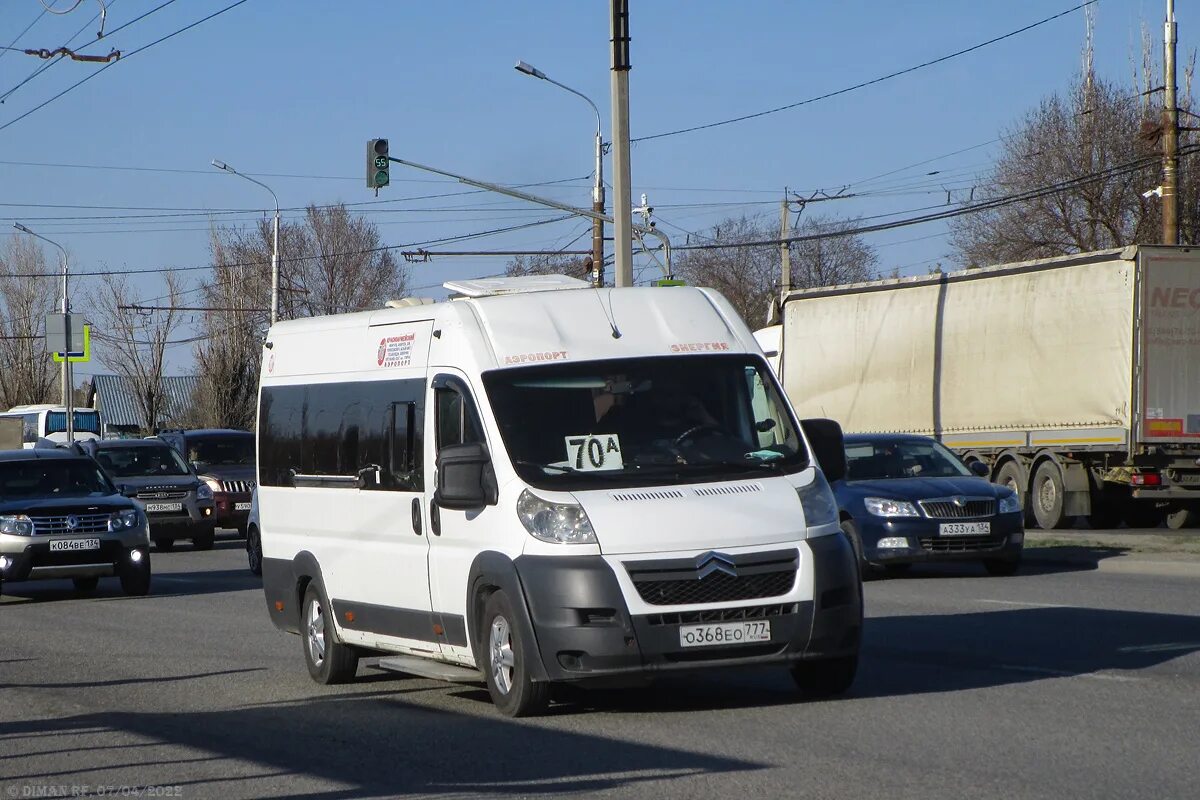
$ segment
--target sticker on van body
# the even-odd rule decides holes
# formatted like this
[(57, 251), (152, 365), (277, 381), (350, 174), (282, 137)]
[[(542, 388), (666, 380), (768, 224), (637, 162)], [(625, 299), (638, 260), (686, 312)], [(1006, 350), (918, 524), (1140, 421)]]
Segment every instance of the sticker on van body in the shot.
[(377, 353), (377, 363), (379, 367), (393, 367), (410, 366), (412, 359), (412, 354), (416, 333), (408, 333), (381, 338)]
[(567, 465), (578, 471), (596, 471), (619, 470), (624, 468), (619, 438), (617, 434), (588, 434), (564, 437), (567, 451)]

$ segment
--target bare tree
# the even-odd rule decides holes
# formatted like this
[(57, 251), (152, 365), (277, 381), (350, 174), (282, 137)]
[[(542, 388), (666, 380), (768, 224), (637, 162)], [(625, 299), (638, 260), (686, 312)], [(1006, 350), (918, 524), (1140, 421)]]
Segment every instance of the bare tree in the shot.
[[(1021, 194), (1082, 177), (1096, 177), (1065, 190), (959, 217), (951, 221), (951, 242), (962, 265), (973, 266), (1049, 257), (1161, 240), (1161, 201), (1142, 196), (1161, 182), (1161, 119), (1148, 99), (1153, 90), (1140, 91), (1110, 83), (1095, 75), (1088, 65), (1065, 96), (1050, 95), (1003, 136), (1003, 148), (987, 184), (975, 197), (985, 200)], [(1200, 206), (1200, 183), (1195, 156), (1181, 158), (1180, 178), (1181, 238), (1184, 243), (1196, 243), (1198, 234), (1195, 212)], [(1196, 139), (1186, 130), (1180, 137), (1180, 150), (1186, 152)], [(1180, 104), (1190, 108), (1190, 99)]]
[(58, 371), (45, 347), (45, 316), (56, 309), (56, 279), (48, 276), (55, 271), (47, 263), (42, 249), (29, 237), (10, 236), (0, 254), (0, 377), (0, 410), (17, 405), (55, 401)]
[[(715, 288), (725, 296), (744, 319), (753, 326), (763, 319), (780, 284), (781, 258), (779, 245), (747, 245), (741, 246), (681, 251), (675, 258), (674, 272), (690, 284)], [(869, 280), (876, 275), (877, 257), (873, 248), (860, 237), (843, 233), (852, 226), (852, 222), (807, 216), (792, 233), (795, 237), (815, 237), (791, 245), (791, 285), (796, 288), (840, 284)], [(775, 225), (760, 216), (725, 219), (711, 230), (708, 237), (716, 245), (769, 241), (779, 238)]]
[[(201, 376), (196, 396), (198, 418), (206, 425), (248, 428), (254, 425), (262, 342), (269, 323), (271, 234), (270, 223), (266, 219), (252, 229), (214, 228), (210, 241), (214, 272), (204, 290), (205, 305), (218, 310), (206, 312), (204, 335), (194, 352)], [(384, 246), (377, 226), (337, 205), (329, 208), (308, 207), (303, 222), (285, 223), (280, 228), (280, 319), (350, 312), (381, 307), (386, 300), (406, 296), (408, 288), (407, 271)]]
[(103, 344), (104, 362), (132, 388), (144, 431), (153, 432), (167, 421), (168, 405), (162, 382), (167, 347), (183, 320), (176, 308), (181, 304), (182, 282), (176, 273), (166, 272), (165, 277), (167, 291), (166, 300), (153, 304), (166, 309), (149, 311), (130, 308), (137, 304), (137, 299), (124, 276), (106, 275), (98, 292), (93, 313), (100, 322), (101, 332), (93, 335)]
[(535, 255), (518, 255), (508, 262), (505, 275), (516, 276), (559, 274), (591, 281), (592, 261), (591, 256), (533, 254)]

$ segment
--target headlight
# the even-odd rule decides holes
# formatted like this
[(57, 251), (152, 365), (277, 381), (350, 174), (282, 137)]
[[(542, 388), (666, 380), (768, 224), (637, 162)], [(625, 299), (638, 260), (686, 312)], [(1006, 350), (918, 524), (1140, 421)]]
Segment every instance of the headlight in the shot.
[(516, 506), (518, 515), (526, 530), (537, 539), (555, 544), (596, 544), (597, 540), (589, 520), (582, 507), (574, 503), (552, 503), (524, 490), (518, 499)]
[(915, 517), (919, 515), (914, 505), (910, 502), (883, 498), (869, 498), (864, 499), (866, 510), (873, 515), (884, 517)]
[(110, 518), (109, 527), (109, 531), (117, 531), (136, 527), (139, 521), (138, 512), (133, 509), (113, 513)]
[(999, 497), (998, 512), (1002, 514), (1019, 512), (1023, 510), (1020, 499), (1015, 493)]
[(838, 522), (839, 514), (836, 500), (822, 472), (818, 469), (814, 469), (814, 478), (809, 484), (796, 488), (797, 495), (801, 501), (806, 524), (809, 528), (816, 527)]
[(28, 536), (34, 534), (34, 525), (32, 521), (28, 516), (22, 515), (4, 515), (0, 517), (0, 533), (20, 535)]
[(223, 490), (220, 481), (212, 478), (204, 477), (206, 478), (202, 478), (203, 483), (207, 485), (212, 492), (219, 492)]
[(214, 496), (213, 491), (205, 482), (198, 485), (196, 492), (197, 500), (212, 500)]

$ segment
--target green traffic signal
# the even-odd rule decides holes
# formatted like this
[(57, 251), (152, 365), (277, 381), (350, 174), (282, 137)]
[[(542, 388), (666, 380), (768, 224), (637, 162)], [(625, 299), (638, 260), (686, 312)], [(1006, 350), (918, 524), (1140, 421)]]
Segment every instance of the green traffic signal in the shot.
[(374, 176), (374, 187), (380, 187), (388, 185), (390, 183), (388, 170), (378, 170)]
[(367, 188), (378, 188), (386, 186), (390, 183), (389, 171), (390, 165), (388, 154), (389, 148), (387, 139), (373, 139), (368, 141), (367, 160)]

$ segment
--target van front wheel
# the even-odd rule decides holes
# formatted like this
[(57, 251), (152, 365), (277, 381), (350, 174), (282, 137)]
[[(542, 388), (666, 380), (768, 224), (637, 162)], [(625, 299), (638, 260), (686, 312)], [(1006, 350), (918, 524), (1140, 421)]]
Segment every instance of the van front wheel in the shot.
[(316, 682), (327, 685), (347, 682), (355, 677), (358, 664), (358, 655), (353, 649), (336, 641), (332, 619), (325, 599), (317, 587), (310, 584), (305, 594), (302, 610), (301, 635), (304, 656), (309, 673)]
[(514, 622), (515, 617), (509, 600), (503, 591), (498, 590), (488, 597), (479, 629), (483, 664), (488, 690), (495, 705), (504, 714), (511, 717), (535, 716), (544, 712), (549, 705), (550, 683), (532, 681), (528, 662), (533, 642), (526, 643)]

